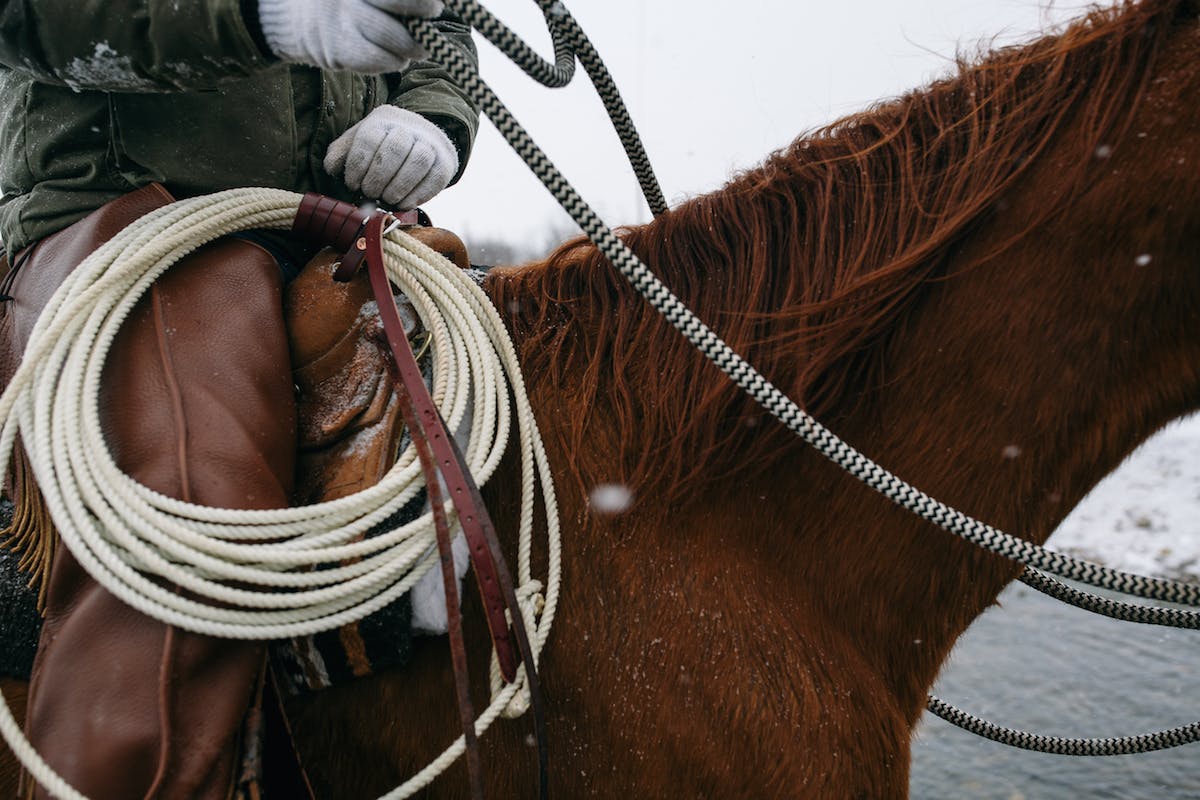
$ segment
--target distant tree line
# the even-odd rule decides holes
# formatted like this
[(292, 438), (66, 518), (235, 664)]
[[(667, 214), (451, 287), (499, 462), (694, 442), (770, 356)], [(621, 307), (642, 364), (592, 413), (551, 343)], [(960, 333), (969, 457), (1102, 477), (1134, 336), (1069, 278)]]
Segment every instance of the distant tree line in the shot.
[(472, 235), (469, 230), (459, 232), (467, 247), (469, 256), (472, 264), (483, 266), (506, 266), (523, 264), (543, 258), (563, 242), (576, 236), (579, 231), (563, 226), (556, 226), (542, 236), (535, 238), (501, 238), (493, 235), (481, 236)]

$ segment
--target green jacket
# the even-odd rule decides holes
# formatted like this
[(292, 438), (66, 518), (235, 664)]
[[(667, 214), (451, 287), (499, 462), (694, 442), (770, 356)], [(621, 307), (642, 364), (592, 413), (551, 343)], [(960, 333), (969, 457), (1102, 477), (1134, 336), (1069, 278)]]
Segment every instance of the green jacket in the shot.
[[(444, 129), (459, 149), (460, 173), (467, 160), (478, 125), (478, 111), (442, 68), (428, 62), (417, 62), (401, 74), (370, 76), (283, 64), (270, 56), (257, 28), (257, 9), (251, 0), (0, 0), (0, 235), (9, 254), (68, 225), (117, 196), (158, 180), (179, 198), (248, 185), (321, 192), (351, 201), (346, 188), (325, 173), (321, 165), (329, 143), (377, 106), (390, 103), (424, 115)], [(477, 58), (468, 27), (447, 12), (436, 24), (473, 59)]]

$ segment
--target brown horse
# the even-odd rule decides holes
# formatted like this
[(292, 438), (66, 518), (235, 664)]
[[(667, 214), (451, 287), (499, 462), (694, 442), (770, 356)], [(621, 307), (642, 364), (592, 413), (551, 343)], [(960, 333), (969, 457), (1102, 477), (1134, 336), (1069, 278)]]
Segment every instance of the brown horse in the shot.
[[(1092, 486), (1162, 424), (1200, 406), (1200, 13), (1197, 0), (1149, 0), (1094, 14), (1056, 35), (961, 66), (959, 75), (805, 136), (717, 192), (684, 204), (624, 238), (681, 298), (774, 382), (852, 444), (924, 491), (1002, 529), (1041, 543)], [(641, 300), (589, 244), (575, 241), (538, 264), (492, 271), (486, 288), (508, 318), (556, 473), (565, 530), (563, 603), (543, 663), (554, 797), (901, 797), (907, 794), (910, 735), (950, 646), (1019, 570), (901, 511), (824, 460), (744, 397)], [(457, 736), (445, 643), (421, 640), (412, 667), (292, 702), (295, 732), (322, 797), (375, 797), (418, 769)], [(491, 797), (528, 797), (536, 782), (528, 721), (500, 722), (482, 740)], [(486, 489), (500, 528), (512, 532), (515, 475), (509, 468)], [(626, 485), (635, 501), (620, 514), (589, 506), (592, 486)], [(461, 765), (430, 790), (437, 796), (466, 794)], [(471, 630), (475, 676), (484, 676), (484, 636)]]

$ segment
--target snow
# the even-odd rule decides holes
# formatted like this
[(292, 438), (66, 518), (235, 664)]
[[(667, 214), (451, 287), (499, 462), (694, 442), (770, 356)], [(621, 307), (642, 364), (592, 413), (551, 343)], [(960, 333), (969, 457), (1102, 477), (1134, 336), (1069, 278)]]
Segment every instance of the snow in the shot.
[(633, 495), (628, 487), (618, 484), (602, 484), (593, 488), (589, 497), (591, 507), (599, 514), (612, 516), (625, 512), (632, 505)]
[(1200, 579), (1200, 414), (1172, 423), (1131, 455), (1118, 469), (1101, 482), (1067, 518), (1049, 540), (1048, 547), (1098, 561), (1112, 567), (1138, 573)]
[(87, 59), (75, 58), (69, 63), (61, 77), (66, 84), (74, 90), (96, 88), (133, 90), (154, 88), (153, 82), (141, 77), (137, 72), (130, 56), (120, 54), (106, 42), (100, 42), (95, 45), (93, 54)]

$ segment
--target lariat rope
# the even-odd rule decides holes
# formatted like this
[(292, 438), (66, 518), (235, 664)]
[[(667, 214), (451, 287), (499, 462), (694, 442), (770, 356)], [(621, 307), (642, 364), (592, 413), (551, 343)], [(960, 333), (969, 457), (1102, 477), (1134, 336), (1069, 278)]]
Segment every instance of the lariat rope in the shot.
[[(379, 536), (364, 535), (415, 497), (425, 483), (414, 448), (408, 448), (379, 483), (349, 497), (299, 508), (252, 510), (209, 508), (169, 498), (141, 485), (119, 471), (105, 442), (99, 419), (100, 379), (106, 356), (122, 322), (153, 281), (187, 253), (226, 234), (252, 229), (290, 229), (302, 196), (273, 189), (238, 189), (174, 203), (140, 218), (82, 262), (53, 296), (37, 322), (19, 368), (0, 400), (0, 459), (6, 465), (19, 431), (60, 537), (87, 572), (122, 601), (157, 620), (198, 634), (235, 639), (264, 640), (306, 636), (366, 617), (403, 595), (437, 560), (432, 513)], [(559, 523), (550, 470), (510, 339), (499, 315), (477, 284), (449, 261), (401, 231), (388, 234), (383, 247), (388, 277), (410, 300), (433, 339), (432, 396), (452, 431), (471, 413), (466, 463), (481, 485), (496, 471), (515, 422), (522, 461), (517, 591), (536, 659), (547, 641), (560, 593)], [(83, 798), (50, 769), (25, 739), (6, 704), (0, 732), (31, 775), (55, 797)], [(475, 723), (480, 734), (501, 714), (515, 715), (526, 707), (523, 669), (515, 682), (494, 687), (492, 702)], [(404, 798), (424, 787), (463, 752), (461, 736), (433, 764), (384, 797)], [(547, 526), (545, 584), (531, 576), (533, 520), (539, 485)]]
[(979, 736), (1010, 746), (1038, 752), (1072, 756), (1112, 756), (1145, 753), (1190, 744), (1200, 740), (1200, 721), (1157, 732), (1131, 736), (1087, 738), (1072, 738), (1042, 735), (1000, 726), (965, 712), (933, 696), (929, 697), (928, 709), (938, 717)]
[[(573, 219), (635, 289), (689, 341), (768, 412), (836, 464), (890, 500), (942, 528), (1002, 556), (1065, 578), (1133, 596), (1200, 607), (1200, 585), (1132, 574), (1049, 550), (1012, 536), (939, 502), (868, 459), (819, 423), (740, 356), (690, 310), (612, 232), (567, 181), (478, 74), (428, 20), (413, 20), (409, 26), (420, 43), (441, 63), (489, 117), (509, 143)], [(446, 0), (448, 5), (536, 78), (541, 71), (523, 63), (523, 58), (540, 58), (525, 45), (517, 52), (510, 43), (517, 36), (473, 0)], [(570, 15), (558, 0), (535, 0), (549, 21), (554, 34)], [(543, 61), (544, 71), (553, 67)]]
[[(542, 59), (521, 38), (474, 0), (449, 0), (454, 10), (505, 54), (530, 77), (550, 88), (564, 87), (574, 77), (575, 54), (583, 64), (607, 110), (652, 213), (657, 216), (668, 210), (648, 156), (613, 80), (589, 39), (560, 1), (535, 0), (545, 14), (555, 53), (554, 65)], [(469, 77), (477, 87), (469, 90), (511, 145), (605, 255), (614, 258), (603, 242), (594, 237), (588, 223), (590, 214), (603, 233), (610, 233), (573, 190), (561, 195), (553, 186), (571, 188), (474, 70), (451, 48), (442, 47), (438, 56), (459, 81)], [(1030, 566), (1018, 579), (1039, 591), (1089, 611), (1131, 621), (1188, 628), (1200, 628), (1200, 613), (1175, 609), (1123, 604), (1129, 610), (1119, 617), (1111, 600), (1066, 587)], [(1054, 554), (1078, 565), (1076, 574), (1054, 573), (1123, 593), (1146, 597), (1151, 596), (1096, 582), (1083, 576), (1095, 569), (1100, 574), (1112, 571), (1090, 562)], [(898, 481), (813, 421), (812, 425), (839, 451), (880, 471), (879, 483)], [(1200, 606), (1200, 589), (1194, 585), (1166, 582), (1167, 586), (1188, 592), (1191, 600), (1163, 596), (1154, 599)], [(814, 443), (823, 454), (874, 488), (871, 483), (844, 463), (843, 458)], [(616, 256), (628, 259), (644, 270), (639, 260), (620, 243)], [(907, 502), (888, 495), (897, 504), (929, 518)], [(667, 313), (638, 285), (646, 299), (667, 317)], [(718, 345), (728, 350), (731, 361), (740, 358), (718, 339)], [(433, 41), (426, 31), (422, 43), (429, 47)], [(1007, 555), (965, 535), (977, 545)], [(958, 515), (977, 526), (988, 527), (963, 515)], [(670, 291), (658, 284), (655, 288), (670, 296)], [(796, 430), (765, 404), (768, 411)], [(805, 411), (797, 408), (797, 417), (808, 417)], [(927, 503), (941, 505), (930, 498), (920, 495)], [(579, 219), (573, 209), (583, 209), (584, 215)], [(685, 333), (707, 357), (708, 352)], [(910, 493), (921, 494), (904, 484)], [(627, 268), (617, 266), (628, 277)]]
[[(1043, 592), (1053, 585), (1063, 587), (1055, 596), (1071, 597), (1070, 602), (1089, 611), (1154, 624), (1196, 628), (1200, 613), (1120, 604), (1058, 584), (1040, 571), (1127, 595), (1183, 605), (1200, 606), (1200, 585), (1133, 574), (1046, 549), (1005, 533), (940, 502), (881, 467), (832, 433), (773, 385), (698, 318), (619, 240), (568, 182), (469, 63), (427, 20), (413, 20), (409, 26), (415, 37), (458, 82), (570, 216), (632, 286), (692, 344), (767, 411), (831, 461), (896, 504), (971, 543), (1027, 566), (1022, 580)], [(550, 64), (475, 0), (446, 0), (446, 4), (533, 78), (546, 86), (557, 87), (569, 80), (575, 63), (569, 54), (574, 46), (611, 115), (651, 208), (656, 215), (666, 208), (641, 144), (606, 69), (573, 17), (559, 0), (534, 0), (544, 14), (553, 43), (557, 64)], [(1061, 739), (1014, 732), (1036, 745), (1049, 743), (1049, 752), (1085, 751), (1095, 755), (1124, 753), (1127, 739)], [(1200, 722), (1189, 726), (1133, 738), (1150, 749), (1200, 741)], [(959, 719), (977, 719), (930, 695), (930, 710), (952, 709)], [(1109, 749), (1102, 743), (1119, 743)]]

